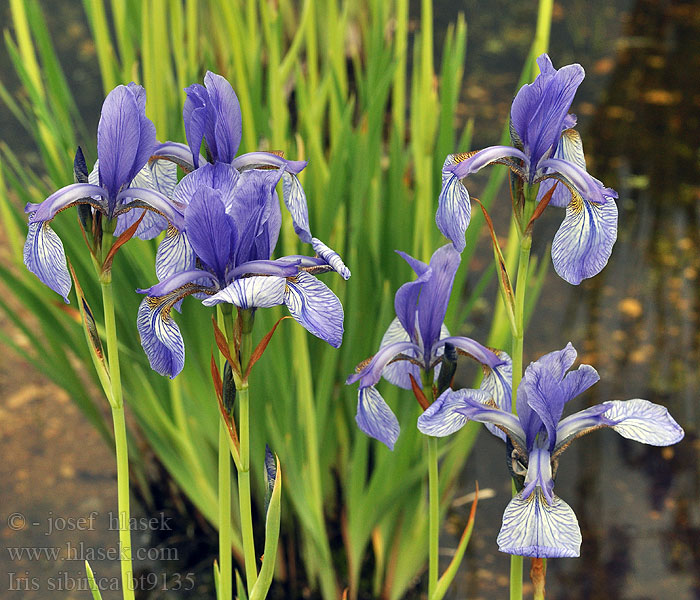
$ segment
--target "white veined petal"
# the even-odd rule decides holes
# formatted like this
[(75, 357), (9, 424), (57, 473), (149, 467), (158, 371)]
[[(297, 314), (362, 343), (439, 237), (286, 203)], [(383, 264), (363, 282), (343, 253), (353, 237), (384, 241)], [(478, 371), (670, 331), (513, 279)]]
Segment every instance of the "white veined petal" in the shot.
[(602, 416), (616, 424), (610, 426), (623, 437), (654, 446), (664, 446), (678, 443), (684, 436), (684, 431), (671, 416), (666, 407), (641, 399), (634, 399), (626, 401), (610, 401), (602, 404), (610, 407)]
[[(479, 389), (487, 393), (492, 400), (496, 403), (497, 407), (506, 412), (510, 412), (512, 400), (512, 361), (506, 352), (496, 350), (496, 354), (505, 362), (493, 368), (488, 368), (480, 385)], [(486, 424), (487, 429), (494, 435), (505, 441), (507, 436), (502, 430), (492, 424)]]
[(283, 175), (283, 198), (286, 206), (292, 216), (295, 231), (301, 240), (306, 243), (312, 243), (312, 238), (309, 227), (308, 210), (306, 196), (302, 186), (298, 178), (295, 174), (285, 171)]
[[(419, 430), (424, 434), (436, 437), (444, 437), (461, 429), (469, 420), (465, 415), (457, 410), (466, 406), (462, 394), (444, 393), (437, 399), (419, 416), (417, 425)], [(487, 400), (484, 394), (476, 390), (460, 390), (465, 393), (473, 392), (473, 397), (478, 401), (483, 402)]]
[(504, 513), (502, 526), (497, 539), (500, 551), (515, 555), (545, 558), (576, 557), (580, 555), (581, 534), (576, 516), (570, 506), (557, 496), (553, 496), (553, 502), (548, 504), (540, 488), (536, 488), (526, 499), (522, 499), (522, 493), (517, 494), (509, 503)]
[(346, 280), (350, 279), (351, 273), (342, 260), (339, 254), (327, 246), (322, 242), (316, 238), (312, 238), (312, 246), (317, 255), (322, 259)]
[[(412, 374), (415, 380), (420, 384), (421, 380), (419, 367), (411, 362), (405, 360), (401, 360), (388, 364), (382, 371), (382, 376), (394, 385), (406, 389), (411, 389), (411, 382), (408, 374)], [(401, 324), (398, 318), (395, 318), (389, 326), (381, 341), (380, 349), (393, 343), (400, 342), (411, 342), (410, 337)], [(417, 351), (410, 349), (404, 353), (412, 358), (419, 359)]]
[(156, 160), (149, 164), (152, 179), (155, 189), (171, 199), (174, 190), (178, 182), (177, 177), (177, 166), (172, 160)]
[(458, 252), (462, 252), (466, 246), (465, 234), (469, 224), (471, 215), (471, 207), (469, 194), (466, 188), (458, 178), (452, 173), (443, 171), (443, 183), (439, 198), (439, 203), (436, 215), (436, 223), (439, 230), (451, 241)]
[(142, 346), (149, 360), (152, 369), (162, 375), (166, 375), (173, 379), (184, 367), (185, 352), (184, 343), (179, 328), (170, 315), (170, 306), (166, 297), (161, 298), (145, 297), (138, 309), (137, 324)]
[(603, 204), (586, 201), (579, 196), (573, 198), (567, 206), (566, 215), (552, 242), (552, 259), (555, 270), (566, 281), (577, 286), (583, 279), (592, 277), (600, 272), (606, 265), (617, 237), (617, 223), (618, 213), (615, 201), (611, 198)]
[(155, 264), (155, 268), (159, 281), (163, 281), (169, 277), (178, 273), (193, 270), (196, 266), (196, 256), (194, 251), (190, 244), (186, 232), (181, 232), (171, 226), (167, 231), (166, 235), (159, 245), (156, 256)]
[(359, 388), (356, 422), (362, 432), (384, 443), (388, 448), (392, 450), (400, 432), (400, 427), (397, 418), (377, 390), (373, 387)]
[(279, 305), (284, 303), (285, 288), (286, 278), (271, 276), (253, 276), (235, 280), (225, 288), (201, 302), (207, 306), (213, 306), (220, 303), (229, 303), (243, 309), (258, 308), (267, 308)]
[(293, 318), (314, 335), (324, 340), (336, 348), (341, 345), (344, 330), (343, 325), (344, 315), (342, 306), (339, 300), (327, 286), (310, 274), (305, 272), (300, 272), (294, 277), (288, 278), (285, 295), (285, 302)]
[(62, 296), (65, 302), (69, 304), (68, 295), (71, 289), (72, 283), (66, 264), (66, 258), (63, 244), (59, 237), (50, 227), (48, 222), (42, 221), (32, 222), (33, 215), (29, 216), (28, 232), (23, 252), (24, 263), (28, 269), (38, 277), (40, 281)]

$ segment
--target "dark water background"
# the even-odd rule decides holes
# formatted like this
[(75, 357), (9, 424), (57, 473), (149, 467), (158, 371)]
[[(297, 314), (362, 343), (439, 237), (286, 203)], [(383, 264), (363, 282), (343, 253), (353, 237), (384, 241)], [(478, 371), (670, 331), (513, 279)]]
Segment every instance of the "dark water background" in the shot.
[[(671, 449), (650, 448), (621, 438), (611, 431), (596, 432), (577, 441), (562, 458), (555, 490), (576, 511), (583, 533), (582, 558), (549, 561), (548, 599), (700, 599), (700, 485), (698, 432), (700, 391), (700, 175), (700, 5), (689, 2), (572, 0), (555, 5), (550, 54), (556, 67), (576, 61), (588, 72), (571, 110), (577, 114), (590, 172), (619, 192), (619, 238), (607, 268), (595, 278), (574, 288), (550, 273), (526, 338), (525, 363), (572, 341), (582, 361), (597, 367), (602, 379), (569, 410), (611, 399), (645, 398), (665, 405), (686, 430), (686, 439)], [(11, 458), (0, 463), (0, 536), (4, 546), (59, 544), (78, 539), (73, 531), (46, 537), (46, 515), (79, 516), (98, 511), (97, 529), (77, 536), (89, 546), (108, 545), (116, 540), (102, 538), (114, 497), (101, 480), (114, 480), (111, 454), (93, 432), (76, 434), (82, 419), (68, 399), (38, 377), (29, 391), (17, 377), (17, 362), (0, 367), (2, 455)], [(475, 118), (474, 149), (497, 143), (534, 29), (536, 5), (499, 0), (455, 2), (435, 2), (435, 34), (438, 45), (459, 10), (466, 14), (469, 27), (467, 64), (460, 116)], [(508, 557), (497, 552), (495, 540), (510, 493), (501, 442), (483, 432), (465, 470), (461, 484), (466, 494), (478, 479), (483, 495), (470, 548), (449, 598), (507, 598)], [(77, 99), (91, 131), (96, 127), (102, 95), (92, 43), (81, 41), (87, 29), (80, 3), (44, 2), (54, 40), (72, 83), (80, 89)], [(86, 597), (88, 592), (7, 592), (10, 571), (23, 582), (39, 567), (56, 575), (82, 566), (35, 560), (13, 560), (5, 553), (0, 558), (0, 598)], [(206, 583), (211, 559), (206, 545), (188, 550), (170, 541), (181, 553), (177, 561), (142, 561), (144, 569), (196, 572), (198, 582)], [(40, 164), (21, 128), (2, 105), (0, 109), (1, 139), (11, 140), (25, 160)], [(534, 254), (543, 255), (564, 213), (549, 208), (535, 230)], [(450, 516), (442, 542), (446, 561), (469, 508), (461, 505)], [(13, 510), (41, 520), (42, 526), (18, 532), (5, 528), (5, 519)], [(472, 317), (470, 334), (481, 340), (487, 331), (491, 306), (484, 305)], [(498, 230), (505, 235), (508, 200), (503, 197), (494, 213)], [(15, 83), (4, 46), (0, 52), (1, 77), (12, 88)], [(148, 530), (134, 539), (135, 545), (157, 545)], [(104, 576), (119, 575), (114, 562), (99, 562)], [(0, 22), (9, 22), (9, 5), (0, 5)], [(477, 196), (484, 179), (474, 178), (473, 193)], [(186, 541), (189, 532), (175, 532)], [(67, 421), (74, 430), (64, 434)]]

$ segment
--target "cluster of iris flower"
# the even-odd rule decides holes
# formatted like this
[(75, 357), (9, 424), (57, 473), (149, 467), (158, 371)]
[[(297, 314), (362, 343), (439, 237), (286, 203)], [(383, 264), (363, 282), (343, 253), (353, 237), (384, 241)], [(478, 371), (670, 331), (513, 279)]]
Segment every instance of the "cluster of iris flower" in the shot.
[[(627, 438), (658, 446), (679, 442), (684, 433), (665, 408), (642, 399), (605, 402), (562, 418), (564, 405), (599, 380), (596, 370), (586, 364), (569, 373), (577, 355), (571, 344), (530, 364), (517, 388), (517, 414), (511, 413), (512, 363), (506, 352), (489, 349), (471, 338), (451, 335), (443, 324), (471, 214), (470, 196), (462, 180), (491, 163), (506, 164), (523, 186), (538, 186), (536, 201), (567, 208), (565, 217), (552, 243), (552, 260), (557, 274), (573, 285), (600, 272), (607, 262), (617, 235), (617, 194), (588, 173), (575, 117), (567, 112), (585, 73), (579, 64), (555, 70), (548, 56), (539, 57), (540, 75), (517, 93), (511, 108), (512, 146), (495, 146), (471, 153), (447, 156), (435, 223), (450, 242), (435, 251), (428, 264), (400, 252), (417, 277), (399, 288), (395, 297), (396, 317), (386, 331), (377, 353), (346, 380), (348, 384), (360, 381), (356, 421), (360, 429), (393, 449), (401, 430), (397, 418), (375, 387), (382, 377), (401, 388), (427, 392), (456, 352), (480, 362), (485, 374), (479, 389), (439, 389), (418, 420), (418, 430), (429, 436), (446, 437), (470, 420), (485, 423), (491, 432), (506, 442), (511, 472), (518, 491), (507, 506), (497, 544), (503, 552), (532, 557), (578, 556), (582, 536), (572, 509), (552, 492), (560, 455), (574, 439), (596, 429), (611, 428)], [(77, 204), (87, 233), (106, 232), (119, 236), (131, 229), (138, 238), (151, 239), (166, 231), (157, 251), (155, 270), (159, 283), (138, 292), (146, 294), (137, 314), (137, 328), (153, 370), (174, 378), (184, 366), (184, 341), (170, 313), (190, 294), (209, 307), (224, 302), (246, 309), (286, 305), (293, 318), (315, 335), (337, 348), (343, 340), (343, 310), (338, 298), (315, 275), (333, 270), (347, 280), (351, 274), (336, 252), (311, 235), (305, 194), (297, 176), (307, 162), (287, 160), (275, 153), (253, 152), (236, 156), (241, 138), (241, 115), (237, 98), (228, 81), (209, 71), (203, 82), (187, 87), (183, 114), (187, 143), (157, 142), (155, 128), (145, 114), (145, 89), (133, 83), (116, 87), (105, 99), (98, 128), (98, 159), (92, 172), (38, 204), (28, 204), (29, 230), (24, 251), (25, 264), (40, 280), (67, 300), (72, 285), (61, 240), (49, 226), (56, 214)], [(311, 245), (315, 255), (272, 258), (279, 237), (282, 218), (276, 186), (282, 180), (284, 202), (300, 240)], [(188, 173), (177, 182), (177, 164)], [(199, 154), (204, 141), (207, 157)]]
[(392, 449), (399, 433), (398, 421), (375, 387), (382, 377), (403, 389), (422, 387), (421, 370), (430, 382), (437, 380), (445, 346), (450, 346), (482, 363), (485, 375), (479, 389), (437, 389), (437, 397), (418, 418), (417, 428), (427, 436), (444, 437), (456, 432), (469, 420), (484, 423), (489, 430), (506, 442), (511, 474), (518, 491), (506, 508), (497, 542), (501, 552), (539, 558), (580, 556), (581, 533), (573, 509), (552, 492), (560, 455), (574, 439), (599, 428), (611, 428), (627, 438), (659, 447), (679, 442), (685, 433), (664, 407), (641, 399), (605, 402), (562, 418), (564, 405), (600, 379), (594, 368), (586, 364), (569, 373), (577, 354), (570, 342), (564, 349), (549, 353), (529, 365), (517, 388), (517, 413), (511, 412), (512, 362), (505, 352), (491, 350), (466, 337), (450, 337), (443, 322), (471, 214), (470, 196), (462, 180), (486, 166), (494, 163), (507, 165), (521, 186), (539, 186), (536, 201), (566, 208), (566, 215), (552, 243), (552, 259), (556, 272), (571, 285), (598, 274), (607, 263), (617, 236), (617, 194), (588, 173), (574, 114), (568, 112), (577, 89), (585, 75), (578, 63), (555, 70), (547, 54), (538, 58), (540, 73), (533, 83), (522, 87), (513, 101), (510, 118), (513, 146), (494, 146), (475, 152), (449, 155), (444, 163), (436, 226), (452, 243), (437, 250), (427, 265), (402, 253), (418, 278), (400, 287), (395, 296), (396, 318), (389, 327), (376, 354), (347, 379), (348, 384), (360, 381), (356, 421), (360, 429)]
[[(253, 152), (236, 156), (241, 138), (241, 115), (238, 100), (230, 84), (222, 77), (208, 71), (202, 84), (188, 86), (183, 113), (187, 144), (168, 142), (157, 144), (154, 124), (145, 115), (146, 97), (144, 88), (133, 83), (116, 87), (105, 99), (98, 127), (98, 159), (87, 180), (63, 187), (40, 204), (28, 204), (29, 230), (24, 250), (24, 263), (41, 281), (68, 300), (71, 284), (62, 243), (49, 224), (57, 213), (75, 205), (87, 205), (90, 222), (98, 220), (117, 237), (137, 222), (136, 237), (149, 240), (167, 231), (157, 250), (155, 270), (160, 283), (138, 291), (147, 294), (138, 311), (137, 328), (153, 370), (174, 378), (184, 367), (184, 342), (170, 311), (192, 294), (208, 306), (226, 302), (245, 310), (286, 304), (292, 317), (313, 334), (339, 348), (343, 334), (343, 309), (336, 295), (314, 275), (333, 270), (346, 279), (351, 275), (338, 254), (310, 234), (306, 196), (297, 176), (307, 162), (287, 160), (275, 153)], [(283, 180), (283, 200), (292, 217), (295, 231), (303, 243), (310, 243), (316, 256), (294, 255), (272, 260), (283, 220), (275, 187)], [(177, 164), (188, 173), (177, 182)], [(203, 140), (206, 144), (207, 159), (200, 155)]]

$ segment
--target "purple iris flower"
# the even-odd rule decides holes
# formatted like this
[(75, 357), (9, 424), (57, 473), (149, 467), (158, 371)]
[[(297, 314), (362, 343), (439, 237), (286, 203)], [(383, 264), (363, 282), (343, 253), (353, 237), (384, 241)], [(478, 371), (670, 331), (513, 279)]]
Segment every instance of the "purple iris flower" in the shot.
[(566, 373), (576, 359), (576, 351), (570, 343), (564, 349), (547, 354), (528, 366), (517, 392), (517, 415), (494, 405), (486, 393), (480, 390), (447, 390), (419, 418), (418, 427), (424, 434), (440, 437), (451, 434), (470, 420), (487, 423), (505, 432), (508, 437), (512, 473), (520, 490), (509, 503), (504, 513), (502, 527), (497, 540), (501, 551), (516, 555), (536, 557), (579, 557), (581, 534), (576, 517), (572, 509), (553, 493), (554, 479), (560, 455), (574, 439), (599, 428), (610, 427), (626, 438), (657, 446), (670, 445), (682, 440), (684, 433), (665, 407), (640, 399), (624, 401), (608, 401), (580, 411), (562, 419), (564, 405), (598, 381), (598, 372), (589, 365), (582, 365), (576, 370)]
[(511, 388), (511, 361), (506, 353), (488, 349), (470, 338), (450, 335), (443, 322), (446, 312), (456, 272), (461, 260), (460, 254), (449, 243), (435, 251), (428, 265), (399, 251), (417, 275), (417, 279), (400, 287), (395, 296), (396, 317), (384, 335), (377, 353), (359, 366), (357, 372), (347, 378), (346, 385), (360, 380), (356, 421), (361, 431), (393, 448), (400, 431), (398, 420), (375, 387), (382, 377), (401, 388), (412, 389), (411, 376), (422, 387), (420, 370), (437, 372), (446, 344), (452, 345), (460, 353), (470, 356), (482, 364), (485, 375), (480, 389), (499, 406), (506, 408), (510, 404)]
[(292, 256), (271, 260), (281, 227), (281, 212), (275, 188), (285, 169), (251, 169), (240, 173), (228, 163), (219, 162), (204, 165), (185, 176), (173, 192), (173, 201), (184, 213), (183, 224), (180, 228), (171, 227), (158, 251), (156, 269), (161, 283), (139, 292), (148, 294), (140, 305), (137, 324), (143, 347), (155, 371), (174, 378), (184, 367), (184, 341), (171, 315), (171, 308), (179, 309), (180, 303), (186, 296), (195, 294), (207, 307), (226, 302), (245, 310), (285, 304), (294, 319), (312, 333), (335, 347), (340, 347), (343, 333), (343, 310), (339, 300), (314, 274), (335, 270), (347, 279), (351, 274), (337, 254), (317, 239), (311, 240), (317, 257)]
[[(57, 213), (75, 205), (86, 204), (109, 220), (117, 219), (115, 232), (120, 233), (139, 217), (143, 209), (154, 211), (156, 219), (146, 222), (151, 231), (159, 226), (161, 231), (169, 223), (175, 226), (182, 226), (183, 216), (163, 192), (170, 188), (174, 182), (174, 173), (166, 168), (153, 171), (147, 164), (156, 144), (155, 127), (145, 114), (146, 90), (132, 82), (128, 86), (120, 85), (110, 92), (103, 104), (97, 134), (98, 164), (90, 183), (75, 183), (60, 189), (39, 204), (28, 203), (24, 211), (29, 214), (29, 228), (24, 250), (24, 264), (45, 284), (68, 300), (71, 284), (62, 242), (49, 225)], [(152, 234), (139, 226), (141, 237)]]
[(297, 176), (306, 166), (307, 161), (289, 161), (274, 153), (254, 152), (236, 156), (240, 143), (242, 132), (242, 121), (239, 101), (229, 82), (221, 76), (208, 71), (204, 78), (204, 85), (194, 84), (185, 89), (186, 97), (183, 114), (187, 143), (166, 142), (156, 148), (155, 154), (176, 162), (188, 170), (195, 169), (208, 162), (199, 152), (204, 139), (209, 156), (214, 163), (222, 162), (231, 165), (240, 172), (250, 169), (275, 167), (283, 170), (283, 199), (292, 216), (296, 233), (304, 243), (313, 243), (310, 231), (306, 196)]
[(461, 180), (490, 164), (498, 163), (506, 165), (528, 184), (543, 183), (539, 197), (554, 184), (558, 184), (551, 202), (555, 206), (566, 206), (566, 215), (553, 241), (552, 258), (556, 272), (568, 282), (577, 285), (584, 279), (596, 275), (607, 263), (617, 236), (617, 193), (587, 173), (580, 136), (574, 128), (575, 118), (568, 111), (577, 89), (585, 75), (582, 67), (576, 63), (555, 70), (548, 55), (544, 54), (537, 59), (540, 73), (532, 84), (523, 86), (515, 97), (511, 109), (511, 135), (514, 146), (495, 146), (471, 153), (449, 155), (444, 164), (442, 174), (443, 181), (436, 218), (437, 227), (461, 251), (465, 246), (465, 234), (470, 218), (471, 210), (469, 194)]

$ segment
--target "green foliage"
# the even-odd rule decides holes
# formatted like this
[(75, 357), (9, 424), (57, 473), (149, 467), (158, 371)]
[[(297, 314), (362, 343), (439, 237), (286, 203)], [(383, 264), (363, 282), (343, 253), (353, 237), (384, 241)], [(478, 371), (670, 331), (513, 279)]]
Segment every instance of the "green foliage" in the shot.
[[(425, 260), (441, 242), (434, 221), (442, 160), (449, 152), (468, 150), (472, 123), (456, 136), (455, 115), (464, 67), (467, 29), (462, 16), (447, 30), (440, 71), (435, 73), (431, 1), (423, 0), (420, 25), (409, 44), (407, 0), (304, 1), (180, 0), (113, 1), (83, 0), (93, 37), (105, 93), (121, 82), (137, 81), (148, 90), (147, 114), (155, 122), (159, 139), (184, 140), (181, 88), (201, 80), (208, 68), (230, 80), (240, 100), (243, 119), (242, 151), (283, 150), (288, 158), (310, 160), (301, 178), (308, 197), (312, 232), (342, 254), (354, 275), (347, 283), (329, 276), (326, 281), (345, 305), (345, 340), (340, 350), (332, 349), (293, 323), (280, 327), (251, 376), (251, 464), (261, 464), (266, 441), (277, 450), (285, 472), (284, 521), (296, 520), (306, 576), (329, 600), (348, 584), (351, 599), (358, 593), (361, 570), (374, 553), (374, 595), (399, 599), (427, 562), (427, 522), (424, 439), (413, 425), (420, 410), (409, 394), (387, 387), (382, 390), (404, 427), (394, 453), (359, 432), (355, 425), (356, 389), (342, 383), (358, 361), (374, 352), (393, 315), (393, 293), (411, 274), (393, 251), (399, 247)], [(56, 56), (38, 0), (11, 0), (13, 34), (5, 31), (5, 42), (26, 95), (16, 100), (0, 82), (0, 97), (24, 125), (39, 149), (46, 173), (40, 177), (22, 165), (5, 142), (0, 142), (0, 214), (14, 263), (0, 269), (0, 278), (12, 301), (0, 297), (0, 308), (28, 339), (28, 346), (18, 346), (2, 333), (4, 341), (67, 391), (92, 423), (108, 438), (95, 375), (74, 301), (68, 308), (21, 265), (25, 233), (24, 203), (41, 201), (56, 189), (72, 182), (72, 157), (79, 142), (90, 161), (95, 159), (95, 136), (87, 131)], [(184, 372), (173, 382), (151, 372), (134, 327), (140, 297), (132, 290), (155, 283), (155, 243), (133, 240), (118, 252), (113, 272), (125, 402), (154, 451), (176, 482), (211, 523), (218, 521), (216, 492), (218, 411), (208, 363), (214, 345), (209, 310), (189, 299), (177, 319), (186, 343), (187, 358)], [(99, 325), (99, 287), (76, 220), (68, 211), (53, 221)], [(441, 445), (441, 497), (446, 511), (451, 490), (479, 430), (470, 425), (450, 442)], [(465, 304), (453, 301), (447, 321), (452, 332), (458, 332), (472, 304), (483, 293), (493, 273), (491, 269), (481, 279)], [(475, 212), (455, 289), (462, 291), (483, 218)], [(279, 241), (283, 255), (303, 252), (287, 218)], [(266, 309), (256, 318), (255, 341), (267, 332), (283, 312)], [(481, 201), (488, 207), (503, 181), (504, 171), (496, 170)], [(496, 320), (490, 345), (506, 348), (509, 327)], [(329, 546), (328, 521), (343, 528), (344, 549)], [(253, 481), (255, 500), (262, 506), (265, 482), (261, 476)], [(241, 555), (241, 534), (234, 520), (231, 543)]]

